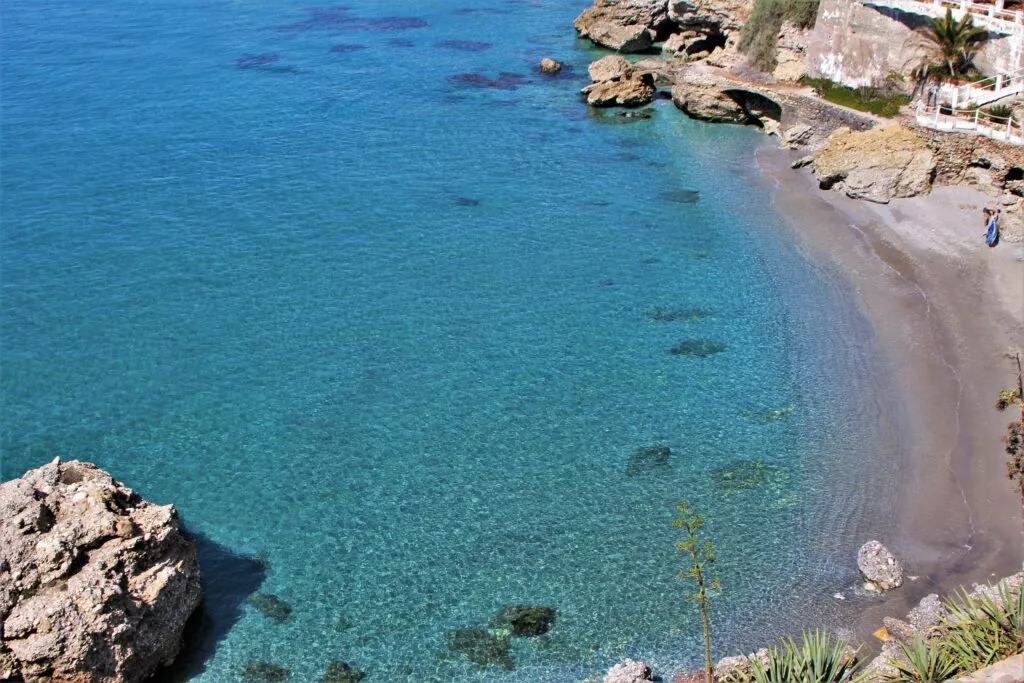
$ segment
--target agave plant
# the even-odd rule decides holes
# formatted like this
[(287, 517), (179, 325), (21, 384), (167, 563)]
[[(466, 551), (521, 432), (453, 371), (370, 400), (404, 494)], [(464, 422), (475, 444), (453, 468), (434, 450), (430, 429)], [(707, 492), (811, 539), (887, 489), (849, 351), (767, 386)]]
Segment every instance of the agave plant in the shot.
[(898, 682), (925, 683), (940, 683), (954, 677), (962, 671), (948, 651), (938, 642), (928, 642), (921, 638), (915, 638), (909, 644), (899, 643), (905, 660), (890, 659), (890, 664), (899, 672), (894, 676), (887, 677), (887, 681)]
[(965, 671), (979, 669), (1001, 660), (1024, 652), (1024, 589), (1010, 590), (1004, 585), (997, 589), (973, 596), (965, 592), (948, 603), (949, 616), (946, 621), (949, 631), (946, 640), (948, 650)]
[(791, 683), (796, 680), (802, 683), (828, 683), (850, 680), (860, 666), (855, 651), (851, 652), (844, 643), (823, 630), (817, 630), (810, 632), (804, 632), (799, 643), (790, 638), (784, 638), (780, 646), (775, 646), (769, 650), (767, 666), (759, 661), (753, 662), (752, 677), (756, 683)]

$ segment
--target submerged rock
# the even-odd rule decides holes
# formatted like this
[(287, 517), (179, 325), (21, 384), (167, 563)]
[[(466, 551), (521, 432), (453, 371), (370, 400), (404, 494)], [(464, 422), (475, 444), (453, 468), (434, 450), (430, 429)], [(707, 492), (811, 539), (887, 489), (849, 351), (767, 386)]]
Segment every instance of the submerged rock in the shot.
[(640, 447), (630, 456), (625, 473), (628, 476), (637, 476), (646, 472), (666, 467), (668, 465), (671, 452), (670, 446), (652, 446), (650, 447)]
[(320, 683), (359, 683), (365, 676), (364, 672), (351, 666), (347, 663), (342, 661), (333, 661), (329, 665)]
[(446, 632), (446, 638), (449, 649), (464, 656), (479, 667), (500, 666), (507, 670), (515, 670), (510, 651), (510, 633), (497, 633), (486, 628), (478, 627), (454, 629)]
[(697, 358), (704, 358), (724, 351), (727, 346), (723, 343), (715, 340), (699, 339), (690, 339), (681, 341), (670, 349), (669, 353), (673, 355)]
[(259, 660), (249, 662), (240, 673), (242, 679), (246, 681), (251, 681), (254, 683), (274, 683), (287, 680), (290, 676), (290, 671), (286, 668), (264, 661)]
[(709, 314), (707, 310), (698, 307), (668, 308), (656, 307), (647, 311), (646, 316), (650, 321), (662, 323), (679, 322), (692, 323), (707, 317)]
[(729, 493), (769, 486), (781, 487), (789, 483), (789, 474), (778, 466), (754, 460), (743, 460), (715, 469), (712, 474), (716, 485), (721, 490)]
[(56, 460), (0, 486), (0, 678), (28, 681), (86, 681), (101, 683), (133, 683), (147, 678), (178, 655), (185, 622), (199, 604), (202, 594), (194, 540), (181, 528), (175, 507), (151, 504), (91, 463)]
[(654, 680), (652, 674), (650, 667), (644, 663), (629, 659), (625, 659), (610, 668), (603, 680), (603, 683), (641, 683)]
[(557, 612), (554, 608), (529, 605), (510, 605), (502, 608), (492, 621), (492, 627), (497, 629), (510, 628), (512, 636), (523, 637), (539, 636), (547, 632), (554, 623)]
[(877, 540), (871, 540), (864, 544), (858, 552), (857, 562), (860, 570), (865, 580), (865, 586), (868, 590), (881, 591), (887, 591), (901, 586), (903, 582), (903, 566), (892, 553)]
[(290, 605), (276, 595), (265, 593), (256, 593), (249, 598), (248, 602), (263, 615), (279, 623), (283, 623), (289, 619), (292, 609)]

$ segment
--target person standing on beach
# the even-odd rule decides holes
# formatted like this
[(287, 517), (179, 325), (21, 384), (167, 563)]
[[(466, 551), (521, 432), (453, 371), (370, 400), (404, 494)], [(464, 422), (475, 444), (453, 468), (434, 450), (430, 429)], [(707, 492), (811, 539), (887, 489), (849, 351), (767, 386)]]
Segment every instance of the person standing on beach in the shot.
[(994, 247), (998, 241), (999, 234), (998, 231), (998, 220), (1000, 213), (1000, 209), (989, 209), (987, 206), (983, 211), (986, 223), (986, 232), (984, 233), (986, 244), (990, 247)]

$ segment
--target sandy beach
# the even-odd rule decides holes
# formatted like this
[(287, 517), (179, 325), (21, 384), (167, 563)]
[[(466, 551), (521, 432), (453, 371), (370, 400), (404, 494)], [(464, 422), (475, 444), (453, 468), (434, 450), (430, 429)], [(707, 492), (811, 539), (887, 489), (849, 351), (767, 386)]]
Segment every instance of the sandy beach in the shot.
[(1007, 355), (1021, 350), (1024, 327), (1024, 245), (1004, 242), (991, 249), (984, 244), (981, 210), (995, 198), (968, 187), (939, 187), (926, 196), (879, 205), (848, 198), (838, 192), (819, 190), (811, 173), (789, 168), (795, 153), (767, 146), (758, 151), (757, 162), (764, 177), (774, 184), (774, 202), (779, 212), (792, 224), (797, 244), (811, 261), (832, 267), (853, 286), (863, 312), (873, 327), (879, 349), (895, 372), (886, 380), (906, 410), (899, 427), (907, 436), (898, 457), (899, 487), (890, 515), (878, 523), (877, 536), (905, 561), (908, 575), (916, 578), (884, 601), (860, 610), (855, 630), (862, 639), (888, 615), (901, 616), (926, 593), (942, 592), (1019, 571), (1024, 554), (1020, 501), (1006, 475), (1002, 434), (1011, 416), (993, 408), (998, 391), (1013, 383), (1014, 365)]

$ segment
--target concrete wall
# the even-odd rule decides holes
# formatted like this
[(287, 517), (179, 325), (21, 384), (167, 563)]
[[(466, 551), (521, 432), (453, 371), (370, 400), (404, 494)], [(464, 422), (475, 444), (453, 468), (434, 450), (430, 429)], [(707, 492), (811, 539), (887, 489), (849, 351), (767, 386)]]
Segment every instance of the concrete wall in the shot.
[[(854, 87), (878, 84), (891, 72), (907, 73), (921, 60), (921, 39), (915, 32), (928, 25), (929, 17), (887, 8), (868, 7), (857, 0), (820, 0), (816, 24), (808, 37), (806, 59), (808, 73)], [(1009, 37), (992, 35), (984, 50), (975, 60), (982, 72), (989, 74), (1017, 70), (1021, 65), (1020, 49), (1014, 54)]]

